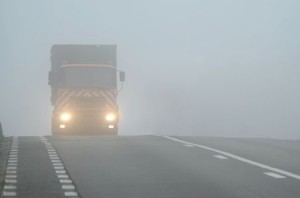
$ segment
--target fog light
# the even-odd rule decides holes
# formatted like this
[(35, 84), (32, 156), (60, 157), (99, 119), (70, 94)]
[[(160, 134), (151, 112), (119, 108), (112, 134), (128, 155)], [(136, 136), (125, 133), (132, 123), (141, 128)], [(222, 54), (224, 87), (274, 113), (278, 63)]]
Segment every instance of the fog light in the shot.
[(109, 130), (110, 129), (113, 129), (114, 127), (114, 125), (108, 125)]
[(63, 124), (62, 124), (58, 127), (63, 128), (67, 127)]

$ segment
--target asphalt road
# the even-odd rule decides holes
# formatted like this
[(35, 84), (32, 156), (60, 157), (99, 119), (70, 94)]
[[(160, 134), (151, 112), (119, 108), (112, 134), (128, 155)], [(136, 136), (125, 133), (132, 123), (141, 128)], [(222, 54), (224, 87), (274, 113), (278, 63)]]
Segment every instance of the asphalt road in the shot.
[(6, 178), (4, 185), (3, 197), (54, 197), (115, 198), (119, 197), (126, 198), (173, 198), (192, 197), (233, 198), (237, 197), (244, 198), (265, 197), (276, 198), (300, 198), (300, 141), (263, 139), (214, 138), (204, 137), (172, 137), (150, 136), (55, 136), (53, 137), (24, 137), (14, 138), (7, 167)]

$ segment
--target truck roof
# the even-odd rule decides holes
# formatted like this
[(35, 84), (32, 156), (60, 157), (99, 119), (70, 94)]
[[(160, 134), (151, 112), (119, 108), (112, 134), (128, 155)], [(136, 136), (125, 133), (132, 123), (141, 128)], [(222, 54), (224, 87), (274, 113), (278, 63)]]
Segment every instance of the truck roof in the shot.
[(52, 69), (58, 69), (61, 65), (72, 64), (101, 64), (110, 65), (116, 67), (117, 62), (116, 58), (117, 54), (117, 45), (91, 45), (71, 44), (57, 44), (52, 46), (51, 51), (51, 65)]

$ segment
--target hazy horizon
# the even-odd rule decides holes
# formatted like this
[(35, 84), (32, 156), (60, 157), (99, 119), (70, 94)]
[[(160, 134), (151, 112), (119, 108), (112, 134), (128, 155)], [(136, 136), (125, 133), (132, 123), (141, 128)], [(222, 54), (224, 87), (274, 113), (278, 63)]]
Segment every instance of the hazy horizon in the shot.
[(48, 84), (48, 72), (50, 68), (50, 49), (53, 44), (118, 44), (118, 68), (126, 72), (126, 81), (118, 99), (121, 115), (120, 134), (158, 134), (251, 137), (286, 138), (300, 139), (300, 123), (300, 32), (299, 19), (300, 1), (292, 0), (239, 1), (235, 0), (198, 1), (190, 0), (140, 1), (136, 0), (120, 1), (86, 1), (72, 0), (60, 1), (56, 0), (43, 2), (35, 0), (21, 1), (0, 1), (0, 72), (1, 86), (0, 119), (5, 135), (41, 135), (50, 134), (50, 122), (52, 107), (50, 101), (50, 88)]

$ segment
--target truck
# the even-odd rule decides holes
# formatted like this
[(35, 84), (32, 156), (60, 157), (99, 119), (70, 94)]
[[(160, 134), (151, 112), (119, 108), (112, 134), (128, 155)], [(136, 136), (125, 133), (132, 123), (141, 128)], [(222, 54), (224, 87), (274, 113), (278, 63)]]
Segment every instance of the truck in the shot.
[[(117, 70), (117, 45), (71, 45), (53, 45), (51, 49), (51, 69), (49, 72), (49, 84), (51, 88), (51, 102), (53, 107), (52, 116), (52, 134), (57, 135), (69, 135), (78, 134), (87, 135), (94, 134), (117, 135), (118, 131), (119, 113), (117, 101), (118, 89), (118, 85), (122, 87), (125, 80), (125, 72)], [(119, 80), (116, 79), (119, 75)]]

